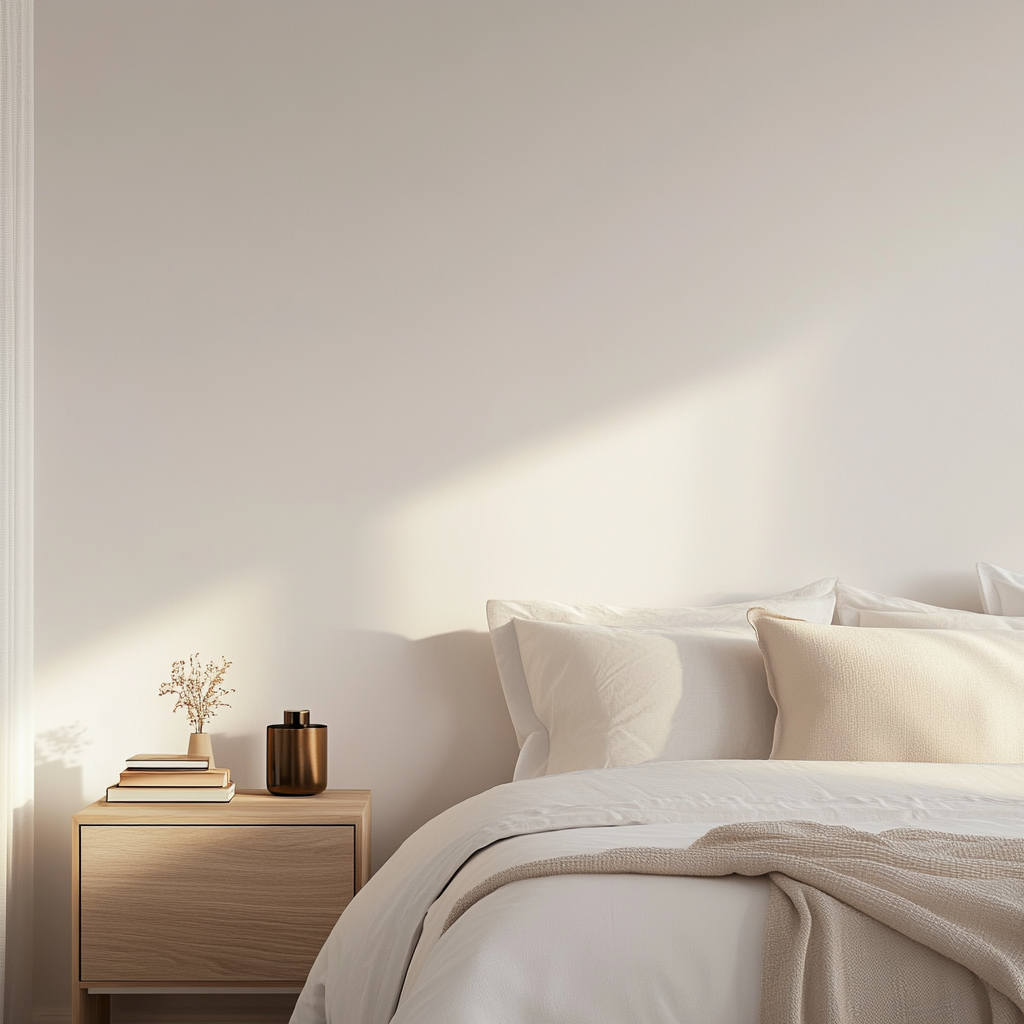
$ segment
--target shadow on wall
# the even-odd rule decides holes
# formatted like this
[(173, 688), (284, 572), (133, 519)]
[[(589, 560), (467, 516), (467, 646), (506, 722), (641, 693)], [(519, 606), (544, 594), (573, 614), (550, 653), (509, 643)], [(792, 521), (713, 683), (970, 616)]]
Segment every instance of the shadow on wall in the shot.
[(947, 608), (960, 608), (977, 612), (983, 612), (976, 570), (964, 570), (957, 572), (935, 573), (916, 576), (908, 583), (905, 589), (917, 600)]
[[(291, 707), (309, 708), (312, 720), (329, 725), (329, 788), (372, 789), (372, 867), (376, 871), (414, 830), (441, 811), (477, 793), (511, 780), (519, 749), (501, 688), (488, 634), (465, 630), (414, 640), (380, 631), (340, 631), (315, 638), (307, 635), (291, 648), (307, 652), (274, 686), (273, 697), (282, 707), (262, 707), (246, 733), (211, 733), (218, 763), (229, 767), (240, 788), (265, 787), (265, 725), (281, 720), (281, 711)], [(233, 712), (243, 712), (241, 698)], [(236, 726), (239, 715), (232, 713), (231, 724)]]
[(361, 631), (338, 633), (318, 659), (321, 665), (339, 666), (337, 670), (325, 672), (318, 682), (305, 688), (314, 717), (330, 724), (329, 779), (334, 788), (373, 788), (373, 869), (380, 867), (410, 833), (439, 812), (468, 797), (510, 780), (519, 750), (502, 693), (489, 637), (483, 633), (460, 631), (412, 641), (389, 633)]

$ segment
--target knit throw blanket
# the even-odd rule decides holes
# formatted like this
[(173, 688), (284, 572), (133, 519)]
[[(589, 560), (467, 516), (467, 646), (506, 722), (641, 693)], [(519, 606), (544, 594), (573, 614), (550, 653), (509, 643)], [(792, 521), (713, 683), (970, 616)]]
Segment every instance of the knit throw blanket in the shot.
[(761, 1024), (1024, 1024), (1024, 840), (969, 836), (903, 828), (876, 835), (842, 827), (790, 821), (763, 821), (716, 827), (687, 849), (629, 848), (529, 862), (497, 873), (463, 896), (449, 913), (445, 930), (482, 897), (513, 881), (551, 875), (615, 873), (702, 876), (767, 875), (771, 887), (764, 942), (761, 1003)]

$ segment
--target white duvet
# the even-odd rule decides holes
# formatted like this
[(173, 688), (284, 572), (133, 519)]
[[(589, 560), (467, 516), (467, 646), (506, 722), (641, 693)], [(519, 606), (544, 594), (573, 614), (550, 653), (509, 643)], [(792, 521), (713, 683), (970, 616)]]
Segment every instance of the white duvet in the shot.
[(292, 1018), (293, 1024), (459, 1024), (630, 1021), (757, 1024), (761, 947), (767, 892), (764, 880), (732, 876), (714, 879), (621, 875), (547, 877), (514, 882), (483, 898), (442, 934), (442, 925), (459, 897), (495, 872), (525, 861), (632, 845), (685, 847), (714, 825), (747, 820), (790, 819), (837, 823), (875, 832), (905, 824), (957, 833), (1024, 836), (1024, 766), (758, 761), (687, 761), (580, 772), (523, 781), (495, 788), (446, 811), (410, 837), (346, 909), (313, 966)]

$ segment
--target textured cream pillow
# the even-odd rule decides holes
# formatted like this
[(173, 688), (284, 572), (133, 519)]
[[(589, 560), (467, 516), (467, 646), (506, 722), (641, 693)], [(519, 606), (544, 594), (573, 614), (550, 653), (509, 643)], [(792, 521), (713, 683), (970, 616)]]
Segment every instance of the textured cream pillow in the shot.
[(544, 774), (636, 764), (654, 760), (738, 758), (767, 758), (771, 748), (776, 709), (768, 691), (763, 662), (754, 636), (713, 629), (642, 630), (513, 619), (533, 710), (546, 732), (549, 751)]
[(771, 758), (777, 759), (1013, 763), (1024, 762), (1024, 632), (821, 626), (753, 608), (750, 616), (765, 663), (770, 690), (778, 708)]

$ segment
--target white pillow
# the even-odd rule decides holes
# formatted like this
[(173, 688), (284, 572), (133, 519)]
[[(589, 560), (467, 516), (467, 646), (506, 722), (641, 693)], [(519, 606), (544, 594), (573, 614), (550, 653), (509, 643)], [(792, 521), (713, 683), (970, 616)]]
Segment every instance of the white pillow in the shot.
[(839, 582), (836, 586), (836, 616), (840, 624), (846, 626), (943, 629), (1010, 630), (1024, 629), (1024, 618), (1001, 617), (963, 610), (942, 608), (904, 598), (892, 597), (854, 588)]
[(544, 775), (590, 768), (614, 767), (658, 760), (741, 758), (767, 758), (771, 750), (776, 710), (767, 686), (764, 664), (755, 637), (726, 630), (691, 628), (654, 631), (513, 619), (533, 709), (547, 733), (549, 750)]
[(1006, 616), (1024, 616), (1024, 576), (986, 563), (977, 563), (976, 567), (983, 608), (987, 614)]
[(754, 605), (762, 605), (780, 613), (825, 624), (832, 620), (836, 578), (832, 577), (765, 601), (748, 602), (701, 608), (656, 609), (650, 608), (620, 608), (598, 605), (572, 605), (546, 601), (488, 601), (486, 607), (489, 629), (503, 691), (521, 749), (513, 779), (533, 778), (544, 774), (548, 758), (548, 732), (535, 713), (531, 700), (513, 620), (560, 622), (644, 630), (670, 630), (683, 627), (725, 630), (750, 636), (745, 614)]
[(805, 760), (836, 760), (1019, 763), (1024, 760), (1024, 633), (1012, 631), (822, 627), (753, 609), (750, 616), (765, 661), (770, 689), (779, 709), (771, 758)]

